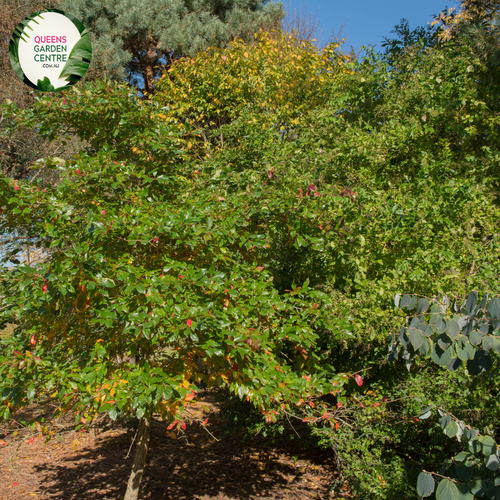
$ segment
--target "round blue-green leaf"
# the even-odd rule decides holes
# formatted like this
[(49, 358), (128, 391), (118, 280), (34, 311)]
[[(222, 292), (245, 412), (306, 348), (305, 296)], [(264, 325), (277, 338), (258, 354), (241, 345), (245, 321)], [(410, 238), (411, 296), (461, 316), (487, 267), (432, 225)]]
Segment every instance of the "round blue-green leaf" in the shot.
[(490, 315), (493, 319), (498, 320), (500, 319), (500, 298), (493, 298), (489, 303), (487, 307), (487, 309)]
[(407, 308), (408, 310), (412, 310), (415, 306), (417, 302), (417, 298), (416, 296), (412, 296), (409, 304)]
[(409, 334), (410, 341), (415, 349), (417, 349), (421, 346), (424, 341), (425, 338), (421, 330), (420, 330), (413, 328), (409, 328), (408, 331), (408, 336)]
[(477, 350), (473, 359), (467, 362), (467, 368), (470, 374), (474, 376), (480, 375), (481, 373), (488, 372), (492, 367), (492, 359), (490, 353), (482, 350)]
[(435, 487), (435, 483), (434, 479), (431, 474), (425, 472), (421, 472), (418, 477), (417, 486), (417, 492), (420, 497), (425, 497), (431, 495), (434, 491)]
[(422, 410), (421, 411), (419, 415), (419, 419), (422, 420), (429, 418), (432, 414), (432, 410), (434, 407), (435, 406), (432, 405), (428, 406)]
[(473, 291), (469, 294), (469, 295), (467, 299), (465, 307), (467, 311), (467, 313), (469, 313), (473, 310), (477, 303), (478, 297), (478, 296), (477, 292)]
[(497, 449), (497, 445), (493, 438), (491, 436), (485, 435), (487, 436), (482, 436), (479, 438), (481, 443), (483, 455), (492, 455), (496, 453)]
[(422, 298), (418, 300), (417, 307), (417, 314), (421, 314), (427, 311), (427, 310), (429, 306), (429, 302), (426, 298)]
[(471, 493), (469, 484), (462, 484), (458, 483), (456, 485), (458, 489), (459, 493), (459, 500), (474, 500), (474, 495)]
[(451, 362), (447, 365), (447, 369), (452, 372), (456, 371), (462, 364), (462, 360), (457, 357), (454, 357)]
[(453, 346), (448, 347), (445, 351), (438, 346), (440, 345), (435, 345), (431, 355), (432, 360), (437, 364), (445, 366), (449, 364), (453, 358)]
[(487, 351), (489, 351), (493, 349), (494, 347), (494, 340), (495, 340), (493, 336), (487, 336), (489, 335), (482, 337), (482, 348)]
[(500, 467), (500, 458), (498, 454), (498, 453), (489, 456), (485, 458), (485, 464), (488, 469), (493, 471), (497, 471)]
[(436, 500), (459, 500), (459, 492), (457, 487), (453, 481), (449, 479), (443, 479), (439, 484), (436, 493)]
[(446, 322), (443, 318), (439, 318), (436, 322), (436, 328), (438, 332), (438, 333), (442, 333), (446, 331), (447, 327), (447, 323)]
[(456, 422), (453, 420), (452, 419), (445, 429), (444, 432), (448, 437), (453, 437), (457, 434), (458, 430), (458, 426)]
[[(399, 305), (400, 308), (403, 308), (409, 305), (411, 300), (411, 298), (409, 295), (405, 294), (401, 299)], [(398, 294), (399, 296), (401, 295), (399, 294)], [(398, 306), (398, 304), (395, 305)]]
[(474, 330), (476, 331), (472, 331), (469, 336), (469, 340), (472, 345), (477, 345), (481, 344), (482, 340), (482, 336), (481, 332)]
[(500, 487), (495, 485), (496, 484), (489, 484), (488, 486), (487, 495), (489, 499), (494, 500), (500, 500)]
[(472, 481), (471, 486), (471, 491), (475, 496), (479, 498), (483, 497), (486, 493), (486, 489), (487, 489), (486, 483), (482, 480), (477, 478)]
[(458, 356), (462, 361), (466, 361), (471, 360), (474, 358), (476, 350), (467, 340), (462, 347), (458, 342), (457, 348), (457, 352)]
[(473, 468), (471, 467), (467, 467), (466, 465), (462, 464), (458, 466), (457, 465), (456, 470), (457, 477), (460, 481), (464, 482), (468, 482), (471, 478), (472, 476)]
[(453, 340), (457, 337), (460, 332), (460, 328), (458, 323), (455, 319), (451, 319), (447, 322), (446, 327), (446, 332), (449, 337)]

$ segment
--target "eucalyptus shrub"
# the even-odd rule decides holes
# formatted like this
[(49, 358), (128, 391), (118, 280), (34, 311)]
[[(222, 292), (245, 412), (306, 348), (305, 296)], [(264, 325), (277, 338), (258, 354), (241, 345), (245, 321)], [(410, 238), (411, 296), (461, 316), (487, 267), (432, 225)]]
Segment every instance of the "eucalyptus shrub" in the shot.
[[(396, 295), (395, 304), (409, 314), (406, 323), (397, 334), (391, 334), (389, 340), (389, 360), (394, 361), (401, 355), (409, 369), (415, 356), (424, 356), (431, 359), (435, 364), (446, 366), (448, 370), (455, 371), (464, 363), (470, 375), (477, 376), (493, 370), (493, 376), (498, 374), (500, 347), (500, 298), (484, 294), (479, 302), (478, 292), (472, 291), (462, 303), (454, 299), (453, 304), (445, 294), (431, 299), (414, 295)], [(493, 429), (487, 427), (483, 430), (472, 427), (443, 408), (438, 408), (440, 426), (446, 436), (457, 439), (464, 449), (450, 459), (445, 460), (439, 473), (423, 471), (419, 476), (416, 490), (421, 498), (434, 494), (437, 500), (457, 500), (479, 498), (500, 499), (500, 456)], [(423, 409), (418, 417), (422, 420), (429, 418), (435, 407), (431, 405)]]

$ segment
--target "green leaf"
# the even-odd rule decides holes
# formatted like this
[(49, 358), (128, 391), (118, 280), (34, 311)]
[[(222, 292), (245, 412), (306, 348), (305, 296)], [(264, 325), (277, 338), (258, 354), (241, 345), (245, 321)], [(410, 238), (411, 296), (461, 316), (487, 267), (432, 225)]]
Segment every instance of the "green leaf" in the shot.
[(453, 357), (453, 346), (448, 347), (445, 351), (438, 345), (434, 345), (434, 348), (432, 352), (431, 357), (434, 362), (439, 365), (446, 366), (452, 361)]
[(457, 487), (459, 491), (459, 500), (474, 500), (474, 495), (471, 493), (469, 484), (456, 484)]
[(453, 420), (452, 419), (450, 423), (449, 423), (444, 431), (445, 434), (449, 437), (453, 437), (457, 434), (458, 430), (458, 426), (456, 422)]
[[(59, 76), (60, 79), (70, 76), (75, 75), (79, 77), (83, 77), (88, 69), (92, 54), (92, 47), (89, 34), (88, 33), (83, 36), (80, 39), (75, 45), (72, 50), (64, 67)], [(84, 59), (88, 61), (83, 61)]]
[(417, 307), (417, 314), (421, 314), (427, 311), (429, 306), (429, 302), (426, 298), (422, 298), (418, 300)]
[(497, 451), (496, 455), (495, 453), (485, 458), (485, 464), (488, 469), (493, 471), (497, 471), (500, 467), (500, 458)]
[(487, 435), (486, 436), (482, 436), (479, 438), (481, 443), (483, 455), (491, 455), (496, 453), (497, 447), (496, 443), (492, 437)]
[(471, 483), (470, 489), (473, 495), (474, 495), (479, 498), (483, 497), (486, 493), (487, 487), (486, 483), (483, 480), (476, 478)]
[(434, 479), (431, 474), (425, 472), (421, 472), (418, 477), (417, 486), (417, 492), (420, 497), (425, 497), (431, 495), (434, 491), (435, 487), (435, 483)]
[(496, 320), (500, 320), (500, 298), (493, 298), (489, 303), (487, 307), (487, 310), (492, 318), (492, 319)]
[[(399, 306), (400, 308), (404, 308), (408, 306), (410, 304), (411, 298), (409, 295), (405, 294), (401, 299)], [(398, 295), (400, 295), (399, 293)]]
[(469, 336), (469, 340), (472, 345), (477, 345), (481, 344), (482, 340), (483, 337), (481, 333), (475, 330), (471, 332)]
[(477, 304), (478, 296), (477, 292), (473, 291), (468, 295), (468, 296), (465, 307), (468, 314), (470, 314)]
[(415, 306), (417, 302), (417, 298), (416, 296), (412, 296), (409, 304), (407, 308), (409, 311), (413, 309)]
[(457, 337), (460, 332), (460, 328), (458, 323), (456, 320), (452, 319), (447, 322), (446, 332), (449, 337), (453, 340)]
[(421, 420), (424, 420), (428, 418), (432, 415), (432, 411), (434, 407), (435, 406), (432, 405), (428, 406), (422, 410), (421, 411), (418, 418)]
[(408, 334), (410, 341), (415, 349), (417, 349), (421, 346), (424, 341), (425, 337), (421, 331), (417, 329), (413, 328), (409, 328), (408, 330)]
[(456, 473), (459, 480), (463, 482), (467, 482), (471, 479), (473, 470), (472, 467), (467, 467), (466, 465), (462, 464), (456, 467)]
[(459, 492), (457, 487), (453, 481), (449, 479), (443, 479), (439, 484), (436, 493), (436, 500), (459, 500)]
[(492, 367), (492, 359), (490, 353), (482, 350), (476, 350), (475, 355), (473, 359), (467, 362), (467, 368), (470, 374), (474, 376), (480, 375), (481, 373), (488, 372)]

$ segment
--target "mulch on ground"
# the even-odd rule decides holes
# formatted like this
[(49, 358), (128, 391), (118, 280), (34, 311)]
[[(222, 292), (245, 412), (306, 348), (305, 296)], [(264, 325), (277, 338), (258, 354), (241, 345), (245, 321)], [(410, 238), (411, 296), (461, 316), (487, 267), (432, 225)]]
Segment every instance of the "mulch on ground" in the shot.
[[(225, 436), (223, 424), (218, 418), (218, 404), (212, 394), (206, 394), (194, 408), (201, 418), (209, 418), (208, 430), (220, 441), (215, 440), (201, 425), (194, 423), (174, 439), (165, 422), (153, 421), (150, 448), (145, 473), (141, 487), (141, 500), (201, 500), (280, 499), (287, 500), (324, 499), (333, 500), (330, 487), (335, 477), (335, 462), (331, 452), (304, 448), (298, 439), (291, 441), (286, 439), (267, 447), (259, 437), (246, 441), (234, 433)], [(25, 499), (50, 500), (122, 500), (133, 460), (133, 451), (129, 453), (135, 430), (130, 424), (102, 422), (93, 432), (76, 432), (67, 422), (47, 444), (45, 438), (26, 429), (13, 438), (11, 429), (0, 429), (0, 440), (7, 444), (0, 446), (0, 500), (21, 500)]]

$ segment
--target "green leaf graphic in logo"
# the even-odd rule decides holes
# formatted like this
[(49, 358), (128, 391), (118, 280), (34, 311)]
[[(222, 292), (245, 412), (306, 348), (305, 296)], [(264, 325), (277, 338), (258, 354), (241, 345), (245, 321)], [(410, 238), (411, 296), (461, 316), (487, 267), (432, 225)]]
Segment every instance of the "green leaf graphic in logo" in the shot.
[(84, 76), (89, 66), (92, 54), (92, 48), (89, 34), (85, 31), (79, 41), (75, 44), (61, 73), (58, 78), (66, 77), (70, 81), (77, 81)]
[(19, 62), (19, 40), (26, 42), (25, 37), (30, 39), (29, 35), (23, 31), (27, 28), (33, 31), (33, 28), (29, 27), (29, 22), (33, 21), (37, 24), (39, 24), (35, 17), (43, 18), (39, 12), (35, 12), (21, 21), (16, 27), (10, 41), (9, 48), (9, 56), (11, 64), (17, 76), (24, 81), (26, 78)]
[(38, 79), (37, 84), (37, 89), (43, 91), (54, 91), (55, 89), (51, 83), (48, 77), (46, 77), (42, 80)]

